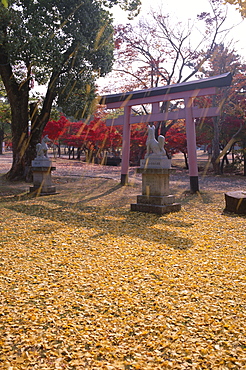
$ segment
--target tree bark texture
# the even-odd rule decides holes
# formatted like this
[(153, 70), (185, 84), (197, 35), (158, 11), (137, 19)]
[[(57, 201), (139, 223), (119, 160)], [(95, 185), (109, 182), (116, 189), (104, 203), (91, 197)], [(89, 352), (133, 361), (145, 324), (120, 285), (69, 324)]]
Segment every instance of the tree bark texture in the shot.
[(221, 174), (220, 162), (219, 158), (220, 154), (220, 151), (219, 142), (220, 144), (219, 137), (220, 132), (219, 127), (219, 117), (213, 117), (213, 124), (214, 134), (212, 142), (212, 151), (211, 162), (213, 167), (214, 173), (218, 175)]
[[(7, 59), (0, 52), (0, 72), (7, 94), (11, 109), (11, 120), (12, 142), (13, 160), (11, 169), (7, 174), (7, 178), (10, 180), (21, 180), (32, 181), (31, 162), (36, 157), (36, 144), (41, 140), (42, 132), (49, 118), (53, 100), (55, 96), (54, 87), (59, 74), (57, 73), (52, 75), (43, 105), (40, 113), (38, 113), (38, 108), (36, 103), (30, 105), (30, 112), (29, 109), (29, 82), (28, 78), (20, 84), (15, 81), (10, 64), (7, 63)], [(30, 132), (29, 131), (29, 119), (31, 123)]]

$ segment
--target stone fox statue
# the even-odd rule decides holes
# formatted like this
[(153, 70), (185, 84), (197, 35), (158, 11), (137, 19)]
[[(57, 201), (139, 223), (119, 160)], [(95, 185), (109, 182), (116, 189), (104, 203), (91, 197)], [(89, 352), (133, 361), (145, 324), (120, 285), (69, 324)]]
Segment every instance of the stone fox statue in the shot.
[(150, 155), (151, 153), (159, 155), (166, 155), (165, 148), (164, 150), (165, 138), (163, 135), (159, 135), (158, 138), (158, 142), (155, 138), (155, 126), (153, 125), (148, 125), (148, 135), (146, 143), (147, 147), (146, 157)]
[(37, 157), (42, 158), (46, 157), (47, 159), (48, 157), (48, 149), (47, 142), (51, 142), (53, 141), (48, 138), (48, 135), (47, 135), (42, 139), (41, 143), (39, 143), (36, 145)]

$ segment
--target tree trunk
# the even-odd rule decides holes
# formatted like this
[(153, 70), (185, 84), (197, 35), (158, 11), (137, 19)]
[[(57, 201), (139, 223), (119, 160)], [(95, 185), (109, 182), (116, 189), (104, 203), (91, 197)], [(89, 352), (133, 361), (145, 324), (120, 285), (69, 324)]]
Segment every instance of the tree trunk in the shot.
[[(53, 101), (56, 95), (55, 90), (55, 84), (59, 74), (58, 72), (54, 72), (51, 77), (47, 91), (40, 114), (38, 114), (37, 103), (30, 104), (30, 117), (28, 108), (29, 98), (29, 80), (28, 78), (20, 84), (16, 82), (13, 76), (13, 72), (10, 64), (6, 63), (4, 56), (0, 60), (0, 70), (2, 79), (4, 83), (11, 108), (11, 120), (12, 140), (13, 160), (11, 169), (7, 174), (7, 178), (12, 181), (17, 180), (21, 180), (32, 181), (31, 162), (36, 157), (36, 145), (41, 139), (42, 133), (45, 126), (48, 121)], [(29, 132), (29, 118), (31, 122), (31, 129), (29, 134)]]
[(185, 162), (185, 169), (189, 170), (187, 169), (189, 169), (188, 158), (186, 153), (184, 152), (183, 151)]
[(4, 154), (3, 153), (3, 147), (4, 133), (4, 126), (2, 123), (2, 127), (0, 129), (0, 155)]
[(21, 180), (25, 179), (26, 171), (26, 151), (29, 143), (28, 130), (28, 87), (24, 85), (18, 90), (14, 92), (9, 99), (11, 107), (11, 116), (12, 143), (13, 159), (12, 166), (10, 170), (7, 174), (7, 178), (11, 180)]
[(58, 140), (58, 150), (57, 154), (60, 159), (61, 153), (61, 147), (60, 140)]
[(12, 180), (16, 180), (23, 179), (25, 175), (26, 166), (25, 162), (26, 158), (26, 151), (28, 144), (28, 110), (29, 88), (29, 82), (28, 77), (19, 85), (15, 79), (12, 67), (8, 60), (8, 56), (5, 52), (4, 46), (0, 45), (0, 74), (6, 90), (8, 99), (11, 107), (11, 124), (12, 138), (13, 160), (12, 167), (6, 176)]
[(30, 105), (29, 116), (31, 123), (31, 128), (28, 140), (28, 145), (26, 149), (25, 162), (25, 181), (30, 182), (32, 181), (32, 173), (31, 164), (32, 160), (36, 157), (36, 146), (41, 140), (43, 130), (44, 126), (41, 122), (40, 117), (38, 114), (38, 107), (37, 103), (31, 103)]
[(245, 151), (243, 155), (244, 161), (244, 167), (243, 176), (246, 176), (246, 154)]
[(222, 158), (221, 164), (220, 167), (221, 174), (224, 174), (224, 165), (226, 162), (226, 165), (229, 165), (228, 154), (230, 153), (226, 153)]
[(219, 125), (219, 117), (213, 117), (213, 122), (214, 134), (212, 142), (212, 151), (211, 162), (213, 166), (214, 173), (218, 175), (221, 174), (220, 162), (219, 157), (220, 153), (219, 142), (219, 132), (220, 134)]
[(242, 142), (243, 152), (244, 167), (243, 173), (243, 176), (246, 176), (246, 141), (244, 141)]
[(234, 146), (233, 144), (232, 155), (232, 162), (234, 165), (235, 161), (235, 153)]

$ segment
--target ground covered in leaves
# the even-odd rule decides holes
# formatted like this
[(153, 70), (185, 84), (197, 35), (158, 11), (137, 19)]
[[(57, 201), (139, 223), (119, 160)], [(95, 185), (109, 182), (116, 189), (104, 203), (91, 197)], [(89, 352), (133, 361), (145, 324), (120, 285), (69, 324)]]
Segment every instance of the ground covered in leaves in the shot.
[(116, 180), (97, 178), (83, 178), (58, 182), (59, 194), (45, 197), (34, 198), (20, 192), (21, 186), (11, 189), (1, 186), (0, 218), (1, 222), (0, 284), (1, 288), (0, 325), (0, 369), (12, 370), (75, 369), (103, 369), (110, 370), (143, 369), (246, 369), (246, 217), (223, 213), (224, 205), (224, 194), (220, 189), (212, 192), (208, 190), (196, 195), (180, 192), (177, 199), (183, 204), (181, 212), (160, 216), (130, 212), (130, 203), (135, 202), (141, 185), (121, 187)]

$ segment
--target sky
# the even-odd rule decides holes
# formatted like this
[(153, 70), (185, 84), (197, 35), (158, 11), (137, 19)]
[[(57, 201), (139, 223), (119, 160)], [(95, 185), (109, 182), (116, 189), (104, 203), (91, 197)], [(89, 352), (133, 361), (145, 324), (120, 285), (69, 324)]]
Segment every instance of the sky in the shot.
[[(179, 21), (185, 21), (185, 22), (189, 19), (195, 19), (198, 13), (205, 11), (211, 12), (211, 8), (209, 4), (209, 0), (142, 0), (142, 9), (139, 16), (137, 16), (134, 22), (144, 15), (145, 17), (151, 9), (155, 10), (162, 9), (162, 13), (169, 13), (174, 19), (176, 16)], [(226, 27), (230, 28), (235, 25), (234, 29), (230, 32), (227, 39), (229, 40), (233, 39), (237, 51), (246, 61), (246, 19), (242, 21), (241, 15), (237, 9), (236, 11), (236, 6), (228, 4), (228, 14), (226, 23)], [(119, 10), (119, 7), (114, 7), (113, 16), (114, 14), (115, 24), (123, 24), (128, 22), (126, 12)]]
[[(203, 12), (211, 12), (211, 8), (209, 0), (142, 0), (142, 5), (140, 13), (133, 21), (129, 21), (127, 17), (127, 13), (119, 8), (119, 6), (113, 7), (114, 24), (126, 24), (130, 22), (137, 22), (143, 17), (148, 17), (148, 13), (152, 11), (158, 11), (163, 14), (170, 14), (170, 18), (175, 24), (182, 22), (186, 25), (189, 20), (191, 25), (197, 17), (197, 15)], [(236, 6), (228, 4), (221, 8), (227, 10), (227, 18), (222, 29), (230, 30), (227, 34), (224, 42), (226, 46), (230, 44), (242, 58), (246, 63), (246, 19), (243, 20), (239, 12), (236, 8)], [(118, 79), (113, 77), (114, 75), (110, 74), (105, 77), (97, 79), (97, 84), (99, 89), (99, 93), (105, 94), (105, 87), (107, 92), (114, 93), (118, 90)], [(202, 38), (198, 28), (197, 31), (198, 37), (194, 36), (194, 30), (192, 33), (192, 40), (198, 44)], [(223, 41), (218, 39), (217, 39), (217, 42)], [(224, 38), (225, 33), (223, 33)]]
[[(145, 17), (152, 10), (157, 10), (162, 9), (162, 13), (169, 13), (176, 24), (175, 17), (182, 22), (186, 22), (190, 19), (195, 19), (197, 15), (204, 11), (211, 11), (211, 8), (209, 4), (209, 0), (141, 0), (142, 2), (141, 12), (132, 22), (137, 22), (141, 17)], [(234, 25), (236, 26), (234, 28), (227, 37), (227, 41), (233, 39), (235, 43), (235, 47), (237, 51), (244, 59), (246, 62), (246, 19), (242, 21), (239, 11), (237, 11), (235, 6), (228, 4), (228, 19), (226, 25), (228, 29)], [(118, 6), (113, 7), (114, 24), (125, 24), (130, 22), (127, 18), (127, 13), (120, 9)], [(108, 83), (107, 77), (99, 78), (97, 82), (99, 89), (99, 93)], [(37, 91), (40, 91), (43, 95), (43, 87), (37, 87)]]

